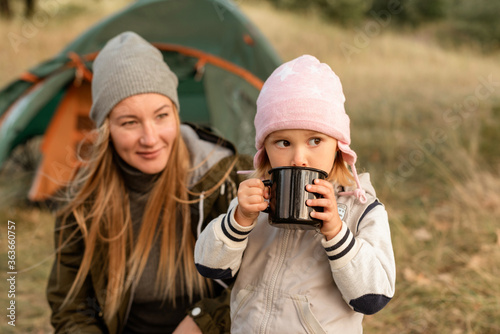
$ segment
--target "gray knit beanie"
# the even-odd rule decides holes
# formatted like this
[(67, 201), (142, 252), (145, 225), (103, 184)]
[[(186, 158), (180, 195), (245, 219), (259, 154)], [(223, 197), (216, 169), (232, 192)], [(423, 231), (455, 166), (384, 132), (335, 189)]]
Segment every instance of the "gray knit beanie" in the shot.
[(110, 40), (99, 53), (94, 62), (93, 67), (92, 92), (93, 102), (89, 117), (100, 127), (112, 109), (122, 100), (131, 96), (144, 93), (158, 93), (170, 98), (180, 111), (177, 92), (178, 79), (163, 59), (162, 53), (152, 45), (134, 32), (124, 32)]

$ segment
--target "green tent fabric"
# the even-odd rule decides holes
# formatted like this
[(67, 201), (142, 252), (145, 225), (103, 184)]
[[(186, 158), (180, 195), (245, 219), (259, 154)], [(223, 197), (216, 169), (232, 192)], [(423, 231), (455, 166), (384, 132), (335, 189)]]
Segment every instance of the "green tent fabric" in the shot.
[(0, 95), (0, 167), (6, 161), (14, 148), (35, 136), (43, 135), (68, 88), (80, 80), (82, 67), (90, 73), (95, 55), (109, 39), (124, 31), (134, 31), (161, 49), (166, 61), (179, 78), (179, 94), (182, 120), (210, 127), (237, 145), (241, 152), (252, 154), (253, 150), (255, 103), (261, 84), (281, 62), (280, 58), (254, 25), (243, 14), (233, 2), (225, 0), (144, 0), (135, 2), (123, 10), (101, 21), (77, 38), (53, 58), (31, 69), (23, 76), (2, 89)]

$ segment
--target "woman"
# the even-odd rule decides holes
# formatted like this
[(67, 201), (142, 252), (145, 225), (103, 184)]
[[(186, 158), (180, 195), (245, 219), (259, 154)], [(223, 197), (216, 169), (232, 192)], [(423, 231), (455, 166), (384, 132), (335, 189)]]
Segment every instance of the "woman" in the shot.
[(248, 168), (252, 163), (238, 156), (233, 146), (210, 133), (192, 126), (180, 125), (177, 78), (164, 61), (160, 52), (135, 33), (125, 32), (109, 41), (95, 60), (92, 87), (93, 103), (89, 118), (95, 121), (98, 134), (89, 160), (68, 189), (67, 202), (58, 213), (55, 231), (57, 256), (49, 279), (47, 294), (52, 311), (51, 321), (56, 332), (109, 333), (162, 333), (203, 329), (203, 332), (219, 332), (228, 322), (228, 307), (224, 300), (227, 295), (217, 284), (200, 276), (196, 270), (193, 259), (195, 239), (207, 222), (226, 210), (239, 182), (236, 173), (236, 167)]

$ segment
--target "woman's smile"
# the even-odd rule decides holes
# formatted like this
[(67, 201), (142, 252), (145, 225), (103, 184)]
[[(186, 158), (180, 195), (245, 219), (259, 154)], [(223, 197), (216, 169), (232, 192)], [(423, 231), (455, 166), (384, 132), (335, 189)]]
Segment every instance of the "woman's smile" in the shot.
[(160, 148), (160, 149), (149, 151), (140, 151), (136, 153), (142, 157), (142, 158), (150, 160), (157, 158), (161, 153), (163, 149), (164, 148)]

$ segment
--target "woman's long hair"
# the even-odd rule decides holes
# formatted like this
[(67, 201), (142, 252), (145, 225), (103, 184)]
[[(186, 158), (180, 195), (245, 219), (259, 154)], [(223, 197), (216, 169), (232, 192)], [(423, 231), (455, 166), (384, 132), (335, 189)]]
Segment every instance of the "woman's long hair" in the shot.
[(160, 242), (160, 254), (155, 289), (164, 299), (175, 303), (179, 288), (182, 295), (187, 294), (191, 300), (197, 294), (203, 296), (207, 294), (210, 287), (205, 278), (198, 274), (193, 261), (195, 239), (192, 233), (188, 194), (186, 182), (190, 167), (189, 153), (180, 133), (180, 120), (175, 109), (178, 134), (174, 143), (166, 167), (161, 173), (150, 193), (145, 209), (140, 230), (137, 239), (133, 240), (129, 200), (122, 177), (113, 160), (113, 149), (110, 140), (109, 123), (107, 119), (98, 130), (98, 136), (90, 159), (76, 178), (68, 192), (68, 204), (60, 210), (59, 217), (62, 221), (62, 230), (69, 228), (73, 217), (78, 226), (68, 238), (68, 233), (59, 233), (59, 250), (80, 231), (85, 244), (85, 251), (75, 280), (62, 306), (68, 305), (80, 290), (89, 273), (93, 260), (104, 261), (104, 269), (100, 274), (99, 280), (107, 281), (105, 306), (103, 305), (105, 321), (110, 321), (118, 310), (126, 291), (133, 285), (137, 284), (143, 272), (152, 248), (155, 242)]

